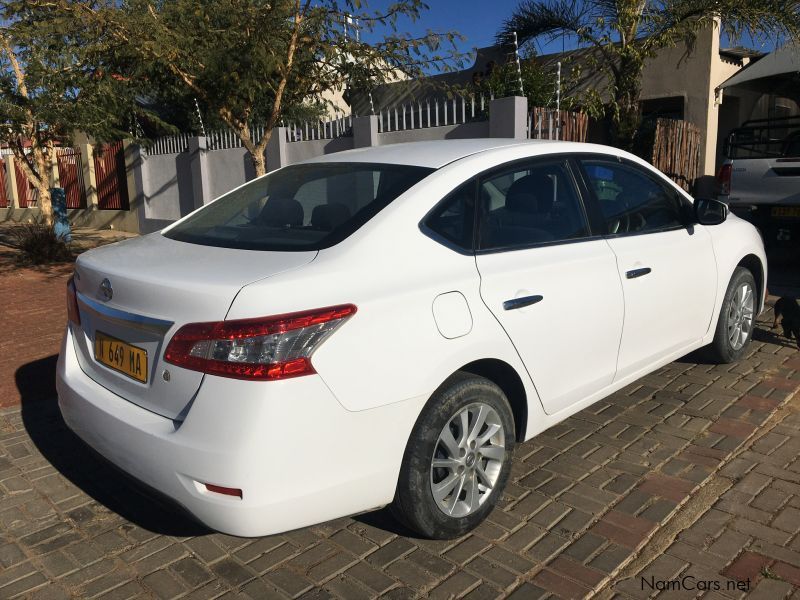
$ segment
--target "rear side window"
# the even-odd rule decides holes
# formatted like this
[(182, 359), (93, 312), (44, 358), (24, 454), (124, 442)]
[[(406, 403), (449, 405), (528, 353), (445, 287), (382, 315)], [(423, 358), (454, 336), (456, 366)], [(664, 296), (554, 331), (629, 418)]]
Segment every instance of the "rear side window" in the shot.
[(473, 248), (475, 181), (473, 180), (463, 185), (450, 194), (439, 204), (425, 221), (424, 225), (432, 232), (460, 249), (471, 252)]
[(688, 201), (684, 200), (679, 193), (640, 167), (616, 162), (597, 160), (581, 160), (590, 185), (594, 191), (607, 226), (608, 233), (613, 235), (631, 233), (642, 233), (684, 226)]
[(253, 181), (211, 203), (165, 233), (166, 238), (203, 245), (256, 250), (297, 251), (316, 250), (332, 246), (349, 236), (395, 199), (433, 171), (428, 168), (398, 165), (357, 163), (320, 163), (290, 166)]
[(482, 180), (479, 190), (481, 212), (479, 237), (481, 250), (522, 247), (544, 243), (573, 240), (589, 236), (589, 229), (581, 202), (565, 160), (550, 162), (537, 162), (529, 165), (523, 164)]

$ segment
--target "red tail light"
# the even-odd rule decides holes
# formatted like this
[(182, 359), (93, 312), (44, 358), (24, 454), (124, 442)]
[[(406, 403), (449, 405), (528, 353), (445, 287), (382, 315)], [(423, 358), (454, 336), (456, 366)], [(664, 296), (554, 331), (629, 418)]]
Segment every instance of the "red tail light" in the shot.
[(732, 164), (728, 163), (729, 164), (723, 164), (720, 168), (717, 177), (717, 181), (719, 188), (719, 195), (729, 195), (730, 193), (731, 186)]
[(77, 302), (77, 294), (74, 282), (74, 278), (70, 277), (67, 283), (66, 290), (66, 300), (68, 321), (80, 326), (80, 315)]
[(204, 485), (208, 491), (224, 495), (232, 496), (237, 497), (241, 499), (243, 497), (242, 490), (237, 488), (229, 488), (208, 483), (202, 485)]
[(315, 372), (310, 360), (311, 354), (327, 337), (356, 312), (356, 306), (348, 304), (307, 311), (253, 319), (188, 324), (180, 328), (171, 339), (165, 352), (165, 359), (168, 363), (209, 374), (241, 379), (275, 380), (311, 374)]

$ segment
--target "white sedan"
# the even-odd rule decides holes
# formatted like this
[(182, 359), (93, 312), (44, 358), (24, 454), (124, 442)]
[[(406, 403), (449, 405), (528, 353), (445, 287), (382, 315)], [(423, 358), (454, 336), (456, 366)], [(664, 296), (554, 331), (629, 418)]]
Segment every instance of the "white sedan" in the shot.
[(744, 357), (766, 292), (766, 258), (758, 231), (713, 200), (694, 200), (644, 161), (618, 150), (590, 144), (483, 139), (402, 144), (343, 152), (289, 166), (241, 186), (162, 231), (87, 252), (78, 259), (67, 293), (69, 320), (58, 364), (59, 403), (66, 423), (91, 447), (135, 478), (170, 497), (208, 526), (233, 535), (256, 536), (281, 532), (391, 504), (397, 517), (423, 536), (451, 539), (475, 527), (498, 502), (508, 479), (514, 443), (524, 441), (674, 359), (703, 346), (720, 362)]

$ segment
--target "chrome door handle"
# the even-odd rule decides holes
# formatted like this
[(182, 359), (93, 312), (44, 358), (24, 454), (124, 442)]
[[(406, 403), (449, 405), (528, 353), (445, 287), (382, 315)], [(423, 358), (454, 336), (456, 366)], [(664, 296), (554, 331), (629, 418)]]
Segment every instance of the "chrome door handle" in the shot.
[(544, 297), (540, 295), (531, 295), (533, 296), (528, 296), (511, 299), (503, 302), (503, 306), (504, 310), (510, 310), (522, 308), (540, 302)]
[(636, 278), (641, 277), (650, 273), (652, 268), (640, 268), (636, 269), (630, 270), (626, 272), (626, 276), (628, 279), (632, 279)]

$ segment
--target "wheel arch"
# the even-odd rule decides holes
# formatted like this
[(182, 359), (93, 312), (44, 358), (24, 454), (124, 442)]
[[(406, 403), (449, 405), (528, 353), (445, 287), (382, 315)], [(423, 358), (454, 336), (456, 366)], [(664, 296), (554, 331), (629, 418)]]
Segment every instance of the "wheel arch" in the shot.
[(515, 424), (515, 433), (517, 442), (524, 442), (526, 433), (528, 418), (528, 403), (527, 396), (523, 382), (516, 369), (506, 362), (499, 359), (484, 358), (469, 363), (463, 366), (455, 373), (451, 377), (460, 371), (483, 377), (491, 381), (501, 389), (510, 403)]
[(749, 254), (745, 256), (738, 262), (737, 267), (743, 267), (751, 272), (755, 280), (758, 291), (759, 307), (759, 311), (763, 310), (766, 294), (764, 271), (764, 267), (759, 257), (754, 254)]

